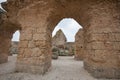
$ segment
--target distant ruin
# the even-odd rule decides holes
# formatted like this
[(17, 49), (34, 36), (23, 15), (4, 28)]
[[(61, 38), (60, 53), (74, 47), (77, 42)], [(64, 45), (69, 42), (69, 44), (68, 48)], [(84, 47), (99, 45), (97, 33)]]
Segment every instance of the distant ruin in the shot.
[(56, 34), (52, 39), (52, 49), (56, 49), (58, 52), (56, 53), (60, 56), (68, 56), (72, 55), (70, 56), (74, 55), (74, 42), (67, 42), (67, 39), (62, 30), (60, 28), (59, 32), (58, 30)]
[(11, 46), (9, 50), (10, 51), (10, 55), (17, 54), (18, 54), (18, 46), (19, 42), (17, 41), (12, 41), (11, 44)]
[(54, 46), (58, 47), (61, 46), (66, 47), (64, 46), (67, 41), (66, 37), (62, 31), (61, 28), (52, 39), (52, 44), (53, 48)]
[(84, 60), (86, 55), (85, 53), (84, 40), (84, 33), (83, 29), (80, 29), (76, 35), (75, 38), (75, 59), (80, 60)]

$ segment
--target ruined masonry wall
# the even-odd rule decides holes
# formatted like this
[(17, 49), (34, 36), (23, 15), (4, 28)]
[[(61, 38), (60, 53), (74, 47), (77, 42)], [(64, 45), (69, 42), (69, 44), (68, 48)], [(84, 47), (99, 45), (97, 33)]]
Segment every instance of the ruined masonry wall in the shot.
[(95, 5), (92, 7), (93, 9), (90, 14), (93, 16), (89, 27), (86, 35), (87, 37), (86, 42), (87, 40), (86, 52), (87, 50), (87, 57), (85, 61), (85, 69), (89, 72), (95, 77), (100, 78), (102, 77), (107, 78), (120, 78), (120, 54), (119, 56), (120, 50), (120, 26), (119, 19), (118, 17), (120, 16), (119, 12), (117, 12), (118, 7), (115, 5), (118, 3), (106, 1), (105, 2), (97, 4), (95, 7)]
[(78, 60), (83, 60), (85, 56), (84, 49), (84, 33), (83, 29), (80, 29), (76, 35), (75, 38), (75, 59)]

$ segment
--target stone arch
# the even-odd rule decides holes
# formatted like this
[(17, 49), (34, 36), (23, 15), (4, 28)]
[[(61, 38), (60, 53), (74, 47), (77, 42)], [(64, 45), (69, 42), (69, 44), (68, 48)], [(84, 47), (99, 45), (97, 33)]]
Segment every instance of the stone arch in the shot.
[[(68, 29), (64, 29), (70, 27), (70, 31), (68, 33), (70, 33), (70, 31), (74, 31), (72, 30), (74, 28), (75, 31), (74, 32), (73, 34), (75, 35), (75, 32), (77, 33), (78, 30), (83, 27), (76, 20), (72, 18), (64, 18), (58, 22), (58, 24), (55, 26), (54, 30), (52, 30), (52, 36), (54, 36), (56, 32), (60, 29), (63, 30), (63, 33), (66, 34), (65, 37), (68, 38), (68, 34), (64, 31)], [(70, 40), (69, 41), (67, 40), (68, 42), (70, 42)], [(63, 25), (64, 23), (65, 25)], [(74, 38), (73, 36), (72, 38)], [(72, 42), (74, 41), (72, 40)], [(72, 29), (71, 28), (72, 28)]]
[[(64, 33), (66, 40), (66, 41), (64, 41), (65, 39), (61, 36), (60, 38), (57, 34), (58, 39), (57, 37), (54, 42), (53, 40), (55, 40), (53, 39), (52, 41), (54, 45), (55, 43), (57, 48), (57, 45), (61, 44), (64, 45), (64, 49), (67, 48), (68, 52), (71, 52), (67, 54), (69, 55), (73, 55), (75, 52), (75, 46), (74, 48), (75, 44), (75, 35), (77, 34), (78, 30), (82, 28), (82, 27), (75, 19), (71, 18), (64, 18), (57, 23), (59, 24), (57, 24), (52, 32), (53, 34), (53, 31), (62, 30), (62, 33)], [(77, 56), (79, 55), (74, 54)]]
[[(98, 0), (100, 1), (92, 0), (62, 0), (49, 0), (51, 1), (45, 0), (40, 0), (23, 1), (17, 0), (15, 1), (9, 0), (7, 6), (6, 4), (7, 11), (8, 9), (9, 18), (14, 21), (18, 21), (21, 24), (22, 28), (21, 40), (19, 49), (21, 54), (18, 56), (17, 65), (17, 71), (25, 72), (38, 73), (44, 73), (48, 70), (51, 65), (51, 42), (50, 37), (51, 39), (51, 33), (58, 21), (65, 17), (71, 17), (77, 20), (84, 28), (85, 42), (84, 46), (85, 46), (86, 53), (87, 55), (84, 61), (85, 66), (84, 66), (86, 70), (92, 74), (94, 76), (98, 78), (120, 78), (120, 71), (119, 66), (120, 68), (119, 61), (120, 61), (119, 56), (119, 48), (120, 50), (119, 41), (120, 41), (119, 37), (120, 33), (119, 28), (120, 30), (119, 18), (120, 14), (119, 13), (119, 1), (117, 0)], [(9, 8), (10, 3), (13, 9)], [(17, 4), (14, 3), (19, 3)]]
[(14, 55), (14, 54), (18, 55), (18, 49), (20, 38), (20, 30), (16, 30), (12, 35), (11, 44), (9, 51), (10, 56)]
[(6, 21), (8, 22), (4, 21), (2, 21), (4, 22), (0, 24), (0, 40), (2, 41), (0, 47), (0, 63), (4, 63), (8, 61), (9, 50), (10, 48), (12, 36), (14, 32), (18, 29), (20, 29), (20, 27), (18, 25), (14, 24), (10, 23), (12, 22)]
[(2, 42), (0, 44), (1, 44), (0, 47), (0, 63), (4, 63), (8, 61), (9, 50), (10, 48), (12, 36), (14, 32), (18, 29), (20, 30), (21, 29), (20, 24), (19, 25), (16, 21), (14, 22), (13, 20), (13, 22), (9, 19), (8, 18), (10, 17), (7, 16), (7, 12), (1, 9), (0, 10), (0, 39)]

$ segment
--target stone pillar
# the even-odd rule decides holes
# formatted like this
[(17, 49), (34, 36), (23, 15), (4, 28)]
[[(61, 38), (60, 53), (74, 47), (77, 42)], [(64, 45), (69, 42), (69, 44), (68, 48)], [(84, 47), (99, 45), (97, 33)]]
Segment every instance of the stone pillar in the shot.
[(84, 33), (83, 29), (80, 29), (76, 35), (75, 38), (75, 59), (78, 60), (83, 60), (85, 56), (83, 55), (85, 55), (84, 52)]
[(0, 45), (0, 64), (3, 63), (4, 63), (8, 61), (9, 50), (11, 42), (11, 37), (12, 37), (10, 33), (6, 31), (1, 31), (0, 34), (0, 42), (1, 40)]
[(42, 74), (46, 72), (49, 68), (51, 65), (51, 59), (50, 55), (51, 55), (49, 50), (50, 48), (48, 44), (49, 44), (48, 41), (49, 43), (48, 39), (49, 41), (47, 33), (40, 33), (46, 28), (41, 29), (43, 28), (27, 28), (29, 29), (25, 29), (21, 31), (21, 37), (19, 45), (19, 53), (17, 63), (16, 70), (22, 72), (37, 73)]
[(40, 6), (43, 6), (43, 4), (40, 3), (36, 4), (32, 6), (27, 6), (29, 7), (21, 10), (20, 11), (18, 15), (19, 23), (21, 24), (22, 28), (20, 37), (19, 50), (19, 55), (18, 55), (16, 67), (16, 71), (21, 72), (33, 73), (38, 74), (43, 74), (47, 71), (48, 71), (51, 66), (51, 49), (50, 42), (51, 44), (50, 40), (51, 34), (49, 31), (47, 25), (48, 27), (47, 17), (49, 14), (49, 9), (45, 9), (45, 10)]
[(119, 18), (120, 16), (118, 10), (117, 12), (117, 7), (115, 2), (111, 1), (111, 2), (102, 1), (104, 2), (96, 5), (97, 6), (92, 7), (93, 9), (91, 13), (93, 16), (91, 20), (90, 25), (88, 27), (88, 31), (86, 35), (87, 35), (87, 44), (86, 49), (87, 53), (87, 57), (84, 62), (85, 64), (85, 69), (89, 72), (95, 77), (100, 78), (120, 78), (120, 23)]

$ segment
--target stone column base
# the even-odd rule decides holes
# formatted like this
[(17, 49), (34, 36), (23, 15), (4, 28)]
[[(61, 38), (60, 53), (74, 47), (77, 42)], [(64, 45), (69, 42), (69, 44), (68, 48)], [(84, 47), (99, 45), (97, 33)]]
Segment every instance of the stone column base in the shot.
[(50, 65), (49, 67), (48, 64), (35, 65), (21, 64), (17, 63), (16, 66), (16, 72), (22, 72), (26, 73), (39, 74), (45, 74), (45, 72), (46, 72), (50, 69)]
[(86, 63), (84, 68), (90, 73), (91, 73), (92, 76), (96, 78), (100, 78), (113, 79), (120, 79), (120, 68), (108, 68), (98, 67), (92, 66), (88, 64), (87, 65)]

